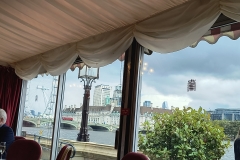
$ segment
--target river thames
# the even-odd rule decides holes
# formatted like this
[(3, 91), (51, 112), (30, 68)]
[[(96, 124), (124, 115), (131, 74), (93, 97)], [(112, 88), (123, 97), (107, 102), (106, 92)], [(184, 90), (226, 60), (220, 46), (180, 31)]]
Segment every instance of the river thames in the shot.
[[(94, 143), (110, 145), (114, 146), (115, 138), (115, 132), (105, 132), (93, 131), (89, 130), (90, 138), (90, 142), (94, 142)], [(38, 135), (42, 132), (42, 136), (51, 137), (52, 132), (51, 131), (50, 129), (42, 128), (24, 127), (23, 127), (22, 131), (26, 131), (27, 134), (33, 134)], [(60, 138), (65, 139), (76, 140), (77, 136), (77, 135), (79, 132), (79, 130), (73, 130), (61, 129), (60, 134)], [(234, 160), (234, 155), (233, 144), (231, 141), (231, 145), (228, 149), (225, 154), (221, 159), (222, 160)]]

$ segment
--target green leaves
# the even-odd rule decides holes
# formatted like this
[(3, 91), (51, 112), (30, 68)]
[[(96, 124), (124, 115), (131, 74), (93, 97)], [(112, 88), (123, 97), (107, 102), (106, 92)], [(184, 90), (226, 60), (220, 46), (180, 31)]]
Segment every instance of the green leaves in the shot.
[(217, 124), (212, 122), (208, 113), (200, 107), (198, 110), (195, 110), (190, 107), (181, 110), (177, 108), (173, 111), (173, 114), (155, 114), (152, 118), (151, 123), (146, 121), (143, 125), (146, 130), (146, 135), (139, 135), (139, 148), (142, 152), (146, 154), (153, 160), (190, 160), (200, 160), (215, 160), (219, 159), (223, 156), (225, 152), (225, 148), (229, 147), (229, 142), (223, 144), (223, 140), (226, 138), (222, 128)]
[(225, 121), (227, 120), (222, 121), (216, 120), (217, 121), (213, 121), (213, 123), (222, 127), (222, 130), (218, 132), (222, 132), (223, 129), (224, 131), (224, 132), (227, 137), (227, 138), (232, 139), (234, 139), (238, 132), (240, 125), (240, 121)]

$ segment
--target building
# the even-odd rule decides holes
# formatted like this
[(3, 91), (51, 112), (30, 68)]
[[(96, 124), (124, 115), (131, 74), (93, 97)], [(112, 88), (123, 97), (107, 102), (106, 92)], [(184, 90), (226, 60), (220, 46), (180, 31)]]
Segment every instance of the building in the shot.
[[(88, 121), (89, 124), (105, 124), (113, 126), (117, 129), (120, 124), (120, 107), (110, 106), (112, 105), (108, 105), (104, 106), (89, 106), (89, 110)], [(173, 112), (170, 110), (166, 109), (149, 107), (141, 106), (140, 109), (139, 124), (139, 128), (140, 130), (142, 128), (142, 124), (146, 121), (151, 121), (151, 117), (152, 117), (154, 113), (167, 113), (171, 114)], [(79, 123), (79, 127), (80, 127), (82, 112), (82, 106), (79, 108), (74, 108), (68, 107), (70, 108), (65, 108), (62, 115), (65, 117), (68, 117), (73, 118), (73, 121), (77, 121)]]
[(165, 109), (170, 109), (168, 107), (168, 103), (169, 102), (165, 101), (162, 103), (162, 108)]
[(172, 110), (159, 108), (147, 107), (141, 106), (140, 109), (139, 125), (140, 130), (142, 128), (142, 124), (146, 121), (151, 121), (152, 117), (154, 113), (167, 113), (172, 114)]
[(122, 86), (121, 85), (117, 85), (116, 87), (115, 85), (115, 90), (113, 92), (113, 97), (111, 99), (111, 104), (117, 107), (120, 107), (121, 106), (122, 96)]
[(144, 107), (152, 107), (152, 105), (151, 101), (144, 101), (143, 104)]
[(96, 106), (105, 106), (110, 104), (111, 103), (110, 100), (111, 87), (108, 85), (104, 85), (103, 84), (95, 86), (93, 97), (93, 105)]
[(221, 120), (236, 121), (240, 121), (240, 109), (231, 109), (221, 108), (217, 108), (219, 109), (215, 109), (214, 111), (208, 111), (208, 112), (210, 115), (212, 120)]

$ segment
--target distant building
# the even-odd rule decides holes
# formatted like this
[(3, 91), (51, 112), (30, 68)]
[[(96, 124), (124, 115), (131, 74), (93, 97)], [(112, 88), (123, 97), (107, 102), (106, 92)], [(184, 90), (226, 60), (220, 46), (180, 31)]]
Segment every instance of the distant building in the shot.
[(170, 109), (168, 107), (168, 103), (169, 102), (165, 101), (162, 103), (162, 108), (165, 109)]
[(35, 114), (35, 110), (30, 110), (31, 115), (35, 117), (36, 116), (38, 115)]
[(108, 85), (104, 85), (103, 84), (95, 86), (93, 98), (93, 105), (96, 106), (105, 106), (110, 104), (110, 99), (111, 87)]
[[(107, 106), (89, 106), (89, 110), (88, 121), (89, 124), (104, 124), (116, 126), (118, 127), (120, 123), (120, 107), (116, 107), (109, 105), (105, 105)], [(146, 121), (151, 121), (151, 119), (154, 113), (167, 113), (171, 114), (172, 112), (171, 110), (159, 108), (147, 107), (141, 106), (140, 108), (139, 125), (141, 129), (143, 123)], [(73, 121), (77, 121), (79, 124), (79, 128), (81, 123), (82, 110), (82, 106), (79, 108), (64, 108), (62, 114), (64, 117), (73, 118)]]
[(240, 109), (231, 109), (221, 108), (217, 108), (219, 109), (215, 109), (214, 111), (208, 111), (208, 112), (210, 115), (212, 120), (221, 120), (236, 121), (240, 121)]
[(140, 115), (139, 120), (140, 130), (141, 128), (143, 123), (146, 121), (152, 122), (152, 117), (154, 113), (165, 113), (172, 114), (172, 110), (159, 108), (147, 107), (145, 107), (141, 106), (140, 109)]
[(120, 107), (121, 106), (122, 96), (122, 86), (121, 85), (117, 85), (116, 87), (115, 85), (115, 90), (113, 92), (113, 97), (111, 99), (111, 104), (112, 104), (117, 107)]
[(152, 107), (152, 105), (151, 101), (144, 101), (143, 104), (144, 107)]
[(110, 95), (106, 95), (104, 105), (107, 105), (111, 104), (111, 100), (110, 102), (111, 98), (108, 96)]

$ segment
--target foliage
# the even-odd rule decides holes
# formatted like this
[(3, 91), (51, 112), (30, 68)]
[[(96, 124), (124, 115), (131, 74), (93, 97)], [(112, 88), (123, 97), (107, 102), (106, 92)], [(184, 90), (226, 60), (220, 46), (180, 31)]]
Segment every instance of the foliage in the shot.
[(228, 138), (233, 140), (237, 134), (239, 130), (240, 126), (240, 121), (232, 121), (220, 120), (216, 120), (214, 121), (213, 122), (213, 123), (218, 125), (224, 128), (224, 132), (225, 134)]
[(200, 107), (197, 111), (189, 107), (182, 110), (176, 108), (171, 115), (166, 113), (162, 114), (155, 114), (152, 118), (152, 122), (147, 121), (143, 124), (146, 131), (146, 135), (140, 134), (139, 137), (139, 149), (145, 154), (149, 156), (151, 160), (219, 160), (225, 153), (225, 149), (230, 145), (229, 141), (224, 143), (225, 136), (223, 128), (212, 122), (209, 115), (206, 111), (201, 108)]

